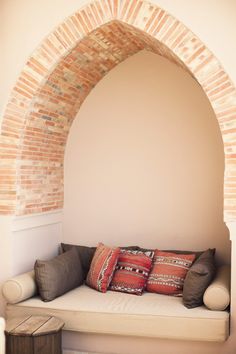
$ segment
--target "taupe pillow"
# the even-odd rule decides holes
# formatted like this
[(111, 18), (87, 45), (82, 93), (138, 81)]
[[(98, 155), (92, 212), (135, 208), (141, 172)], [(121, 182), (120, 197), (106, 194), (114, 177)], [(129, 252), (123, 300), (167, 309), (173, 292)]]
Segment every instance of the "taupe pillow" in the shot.
[(216, 268), (214, 259), (215, 249), (208, 249), (200, 255), (200, 256), (195, 262), (190, 269), (187, 274), (184, 282), (183, 293), (183, 301), (184, 305), (188, 308), (193, 308), (199, 306), (203, 304), (203, 296), (205, 291), (215, 276)]
[(76, 250), (73, 246), (69, 251), (62, 254), (48, 261), (36, 260), (34, 268), (35, 272), (35, 278), (38, 289), (42, 300), (46, 301), (50, 301), (57, 297), (78, 286), (83, 283), (83, 272), (80, 260)]
[(83, 273), (83, 280), (85, 280), (90, 267), (91, 262), (93, 257), (96, 250), (96, 247), (90, 247), (77, 245), (73, 245), (69, 244), (61, 243), (61, 247), (63, 252), (65, 252), (69, 250), (74, 247), (76, 250), (79, 258), (81, 262)]

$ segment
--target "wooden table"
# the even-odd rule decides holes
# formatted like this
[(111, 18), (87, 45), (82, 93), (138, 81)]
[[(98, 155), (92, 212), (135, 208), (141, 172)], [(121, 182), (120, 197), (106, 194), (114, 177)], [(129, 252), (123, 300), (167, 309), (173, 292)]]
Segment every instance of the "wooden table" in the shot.
[(51, 316), (26, 316), (24, 317), (11, 319), (7, 321), (6, 326), (5, 332), (6, 336), (6, 354), (62, 354), (61, 339), (61, 330), (64, 325), (63, 321), (55, 317)]

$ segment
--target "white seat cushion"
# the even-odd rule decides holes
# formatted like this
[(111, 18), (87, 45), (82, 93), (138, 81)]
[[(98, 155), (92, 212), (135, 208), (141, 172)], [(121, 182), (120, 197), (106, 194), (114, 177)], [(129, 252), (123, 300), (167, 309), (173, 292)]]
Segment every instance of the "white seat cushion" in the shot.
[(44, 313), (54, 315), (65, 321), (65, 325), (64, 329), (68, 330), (92, 333), (100, 333), (139, 336), (189, 340), (214, 341), (222, 342), (226, 340), (229, 334), (229, 313), (226, 311), (210, 311), (204, 306), (192, 309), (185, 308), (182, 302), (182, 298), (150, 293), (145, 293), (141, 296), (109, 291), (104, 294), (83, 285), (49, 302), (42, 302), (38, 296), (14, 305), (7, 304), (7, 317)]

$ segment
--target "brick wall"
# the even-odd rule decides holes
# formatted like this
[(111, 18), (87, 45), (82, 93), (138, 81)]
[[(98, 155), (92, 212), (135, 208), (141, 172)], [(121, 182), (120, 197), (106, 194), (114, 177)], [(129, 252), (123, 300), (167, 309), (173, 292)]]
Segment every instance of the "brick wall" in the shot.
[(228, 77), (215, 57), (194, 34), (181, 23), (163, 10), (148, 2), (136, 0), (97, 0), (86, 6), (67, 19), (52, 32), (37, 48), (24, 67), (12, 91), (5, 113), (1, 129), (0, 146), (1, 159), (0, 164), (0, 213), (18, 215), (36, 213), (57, 209), (63, 207), (63, 164), (65, 145), (71, 124), (85, 98), (100, 79), (114, 67), (131, 55), (143, 49), (162, 55), (189, 72), (200, 84), (208, 97), (219, 123), (224, 143), (225, 153), (225, 194), (224, 203), (225, 221), (236, 220), (236, 90)]

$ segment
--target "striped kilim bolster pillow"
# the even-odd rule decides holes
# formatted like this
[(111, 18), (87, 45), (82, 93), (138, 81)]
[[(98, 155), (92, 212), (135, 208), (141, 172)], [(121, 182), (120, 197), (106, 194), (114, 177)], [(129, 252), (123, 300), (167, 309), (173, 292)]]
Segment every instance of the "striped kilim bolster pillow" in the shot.
[(118, 261), (110, 286), (110, 290), (124, 292), (132, 294), (141, 295), (145, 287), (152, 264), (152, 258), (147, 256), (143, 253), (133, 254), (127, 251), (128, 252), (122, 252), (119, 257)]
[(149, 275), (147, 283), (147, 291), (152, 292), (169, 295), (182, 296), (184, 280), (186, 276), (188, 271), (192, 264), (195, 258), (195, 254), (178, 254), (156, 250), (154, 257), (154, 262), (153, 267)]
[(119, 247), (115, 248), (108, 247), (101, 243), (99, 243), (96, 250), (92, 260), (88, 274), (87, 273), (86, 283), (89, 287), (93, 288), (101, 292), (106, 292), (112, 278), (117, 262), (120, 251)]

